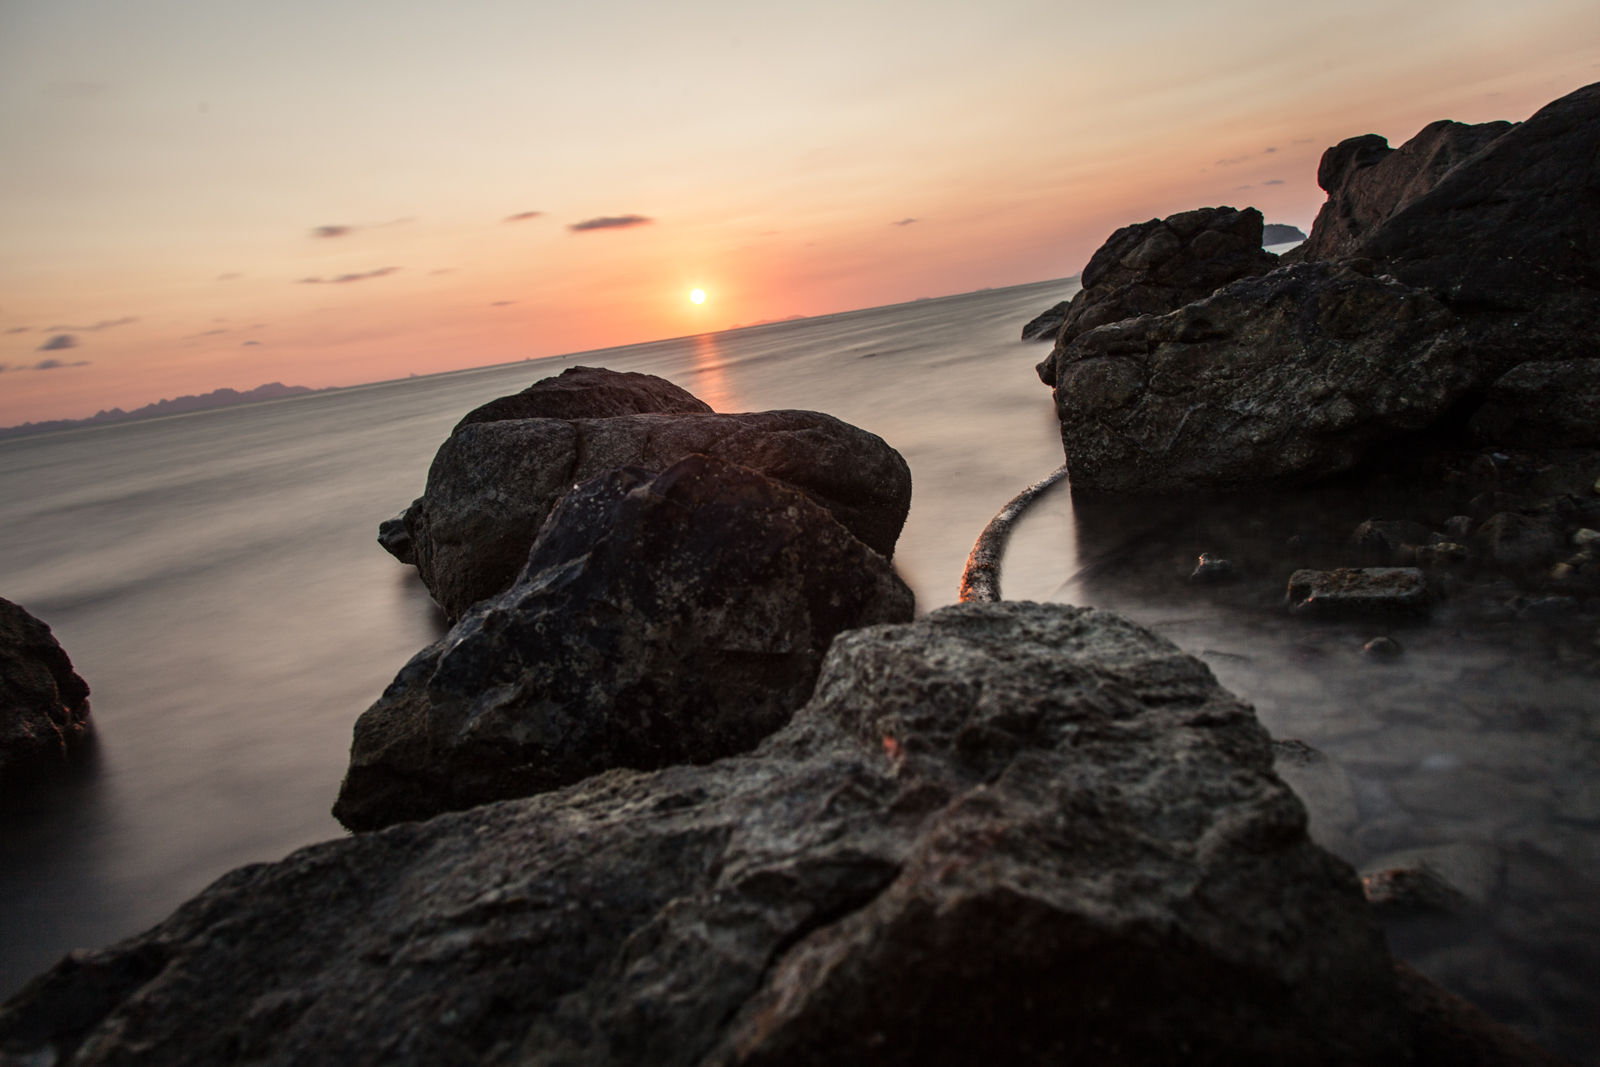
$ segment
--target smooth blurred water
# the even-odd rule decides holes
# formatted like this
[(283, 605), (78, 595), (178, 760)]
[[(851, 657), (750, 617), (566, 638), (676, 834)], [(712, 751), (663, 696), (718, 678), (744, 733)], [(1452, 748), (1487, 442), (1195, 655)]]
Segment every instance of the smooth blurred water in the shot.
[[(343, 833), (328, 813), (344, 769), (352, 725), (410, 655), (437, 636), (441, 619), (412, 573), (376, 546), (376, 527), (421, 492), (432, 453), (464, 412), (577, 363), (665, 375), (723, 411), (804, 408), (825, 411), (879, 434), (904, 454), (914, 475), (914, 504), (895, 559), (923, 611), (951, 602), (972, 540), (1006, 500), (1062, 462), (1050, 395), (1032, 370), (1049, 346), (1017, 341), (1022, 322), (1077, 289), (1075, 281), (1056, 281), (154, 420), (0, 442), (0, 592), (50, 623), (90, 686), (100, 746), (92, 767), (0, 815), (0, 997), (74, 947), (101, 945), (149, 926), (226, 870)], [(1381, 628), (1290, 619), (1281, 609), (1286, 537), (1308, 521), (1336, 525), (1368, 517), (1329, 494), (1238, 503), (1152, 502), (1121, 507), (1074, 501), (1064, 485), (1044, 496), (1020, 522), (1004, 563), (1005, 597), (1109, 606), (1151, 626), (1209, 663), (1222, 682), (1253, 703), (1274, 737), (1301, 739), (1331, 757), (1317, 770), (1289, 776), (1310, 807), (1316, 838), (1360, 868), (1423, 859), (1473, 896), (1470, 914), (1389, 923), (1396, 952), (1577, 1062), (1600, 1063), (1600, 692), (1592, 656), (1543, 631), (1480, 633), (1442, 621), (1393, 632), (1408, 650), (1399, 662), (1379, 665), (1359, 651)], [(1251, 579), (1223, 590), (1184, 582), (1201, 550), (1237, 559)]]

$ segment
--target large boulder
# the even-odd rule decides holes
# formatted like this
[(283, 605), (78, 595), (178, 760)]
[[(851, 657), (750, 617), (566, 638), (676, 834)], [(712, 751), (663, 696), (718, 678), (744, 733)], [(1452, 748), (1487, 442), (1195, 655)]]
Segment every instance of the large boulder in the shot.
[[(1081, 274), (1082, 289), (1074, 296), (1058, 330), (1052, 358), (1078, 336), (1098, 326), (1144, 315), (1162, 315), (1202, 298), (1234, 280), (1265, 274), (1278, 266), (1278, 257), (1262, 249), (1263, 217), (1255, 208), (1200, 208), (1118, 229), (1093, 255)], [(1043, 378), (1047, 361), (1039, 367)]]
[(825, 414), (801, 411), (775, 411), (745, 414), (644, 414), (572, 419), (538, 418), (472, 422), (459, 426), (438, 450), (429, 472), (426, 491), (399, 519), (407, 561), (414, 562), (426, 587), (453, 621), (473, 604), (508, 587), (522, 567), (535, 536), (557, 501), (575, 484), (610, 469), (631, 465), (657, 471), (698, 452), (751, 468), (791, 486), (830, 511), (853, 534), (882, 556), (891, 556), (910, 506), (911, 476), (904, 459), (879, 437)]
[(1483, 443), (1520, 448), (1560, 448), (1600, 446), (1600, 358), (1522, 363), (1492, 383), (1484, 403), (1471, 418), (1471, 430)]
[(455, 427), (477, 423), (533, 418), (579, 419), (650, 413), (702, 414), (714, 411), (710, 406), (672, 382), (654, 375), (578, 366), (566, 369), (560, 375), (540, 380), (521, 392), (496, 399), (469, 412)]
[(105, 951), (75, 955), (34, 981), (0, 1011), (0, 1050), (44, 1062), (194, 1065), (214, 1063), (720, 1065), (1031, 1063), (1384, 1065), (1412, 1062), (1410, 1034), (1382, 934), (1352, 870), (1307, 839), (1305, 809), (1271, 769), (1272, 743), (1247, 706), (1218, 686), (1206, 667), (1165, 640), (1110, 613), (1061, 605), (990, 603), (947, 607), (912, 624), (857, 630), (835, 640), (811, 703), (750, 755), (650, 772), (611, 771), (562, 790), (315, 846), (228, 874), (160, 925)]
[(1302, 244), (1284, 255), (1287, 262), (1335, 260), (1356, 255), (1364, 239), (1394, 214), (1433, 189), (1448, 170), (1512, 128), (1512, 123), (1501, 121), (1472, 125), (1443, 120), (1430, 124), (1398, 149), (1390, 147), (1386, 138), (1372, 134), (1347, 139), (1323, 153), (1316, 179), (1328, 196), (1314, 223), (1312, 232)]
[(16, 604), (0, 598), (0, 793), (45, 771), (66, 765), (74, 749), (87, 740), (90, 734), (89, 687), (75, 671), (67, 654), (60, 646), (47, 625)]
[(1480, 373), (1451, 312), (1427, 292), (1345, 267), (1316, 262), (1233, 283), (1210, 297), (1163, 316), (1150, 316), (1098, 328), (1054, 352), (1040, 375), (1055, 382), (1054, 394), (1073, 488), (1143, 493), (1309, 483), (1355, 466), (1377, 442), (1429, 426), (1478, 381)]
[[(1473, 347), (1499, 374), (1528, 359), (1600, 358), (1600, 199), (1594, 192), (1600, 180), (1600, 86), (1597, 82), (1558, 99), (1515, 127), (1497, 123), (1470, 127), (1436, 122), (1393, 155), (1384, 155), (1376, 144), (1352, 154), (1344, 151), (1351, 141), (1329, 150), (1319, 171), (1341, 172), (1322, 186), (1330, 190), (1330, 201), (1308, 241), (1289, 255), (1306, 260), (1346, 254), (1369, 258), (1407, 284), (1426, 288), (1474, 323)], [(1352, 231), (1338, 205), (1371, 193), (1370, 211)], [(1415, 157), (1402, 167), (1399, 156)]]
[(751, 749), (808, 700), (823, 656), (837, 633), (864, 625), (911, 620), (914, 597), (886, 561), (805, 496), (752, 470), (693, 454), (657, 475), (634, 467), (614, 470), (578, 485), (557, 505), (533, 546), (522, 574), (507, 592), (476, 604), (445, 637), (416, 656), (356, 725), (350, 767), (333, 811), (347, 827), (362, 830), (559, 788), (610, 767), (650, 768), (707, 761)]

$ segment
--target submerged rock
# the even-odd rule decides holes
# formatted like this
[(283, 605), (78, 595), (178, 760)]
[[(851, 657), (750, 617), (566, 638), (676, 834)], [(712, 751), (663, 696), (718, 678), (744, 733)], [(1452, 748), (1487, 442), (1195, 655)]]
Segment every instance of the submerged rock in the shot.
[(1046, 385), (1054, 385), (1055, 354), (1080, 335), (1099, 326), (1143, 315), (1162, 315), (1207, 296), (1229, 282), (1266, 273), (1278, 266), (1278, 257), (1262, 250), (1262, 216), (1258, 210), (1223, 207), (1194, 210), (1118, 229), (1095, 253), (1081, 274), (1082, 289), (1072, 299), (1056, 337), (1056, 350), (1036, 369)]
[(206, 1064), (221, 1062), (715, 1065), (1057, 1063), (1402, 1064), (1415, 1050), (1383, 938), (1352, 871), (1307, 840), (1304, 807), (1271, 771), (1272, 744), (1248, 708), (1168, 641), (1107, 612), (1056, 605), (989, 603), (947, 607), (913, 623), (844, 633), (834, 642), (811, 703), (751, 755), (651, 772), (610, 771), (563, 790), (306, 848), (283, 861), (235, 870), (152, 930), (101, 952), (73, 957), (33, 982), (0, 1012), (0, 1047), (17, 1056), (50, 1050), (99, 1063)]
[(508, 587), (525, 562), (535, 536), (557, 501), (575, 484), (621, 465), (661, 470), (696, 452), (751, 468), (792, 487), (831, 512), (850, 532), (881, 555), (890, 557), (909, 509), (912, 481), (905, 460), (879, 437), (824, 414), (798, 410), (745, 414), (640, 414), (594, 419), (527, 419), (468, 423), (457, 429), (438, 451), (430, 469), (426, 493), (409, 507), (405, 519), (419, 575), (449, 618), (458, 620), (471, 605)]
[(0, 599), (0, 793), (43, 772), (66, 765), (73, 749), (88, 739), (91, 729), (88, 685), (74, 670), (69, 657), (51, 633), (50, 627), (13, 602)]
[(1074, 489), (1148, 493), (1308, 483), (1351, 468), (1379, 443), (1429, 426), (1472, 386), (1479, 376), (1450, 311), (1424, 291), (1319, 262), (1295, 266), (1238, 282), (1175, 312), (1100, 327), (1055, 350), (1042, 377), (1052, 381), (1066, 457)]
[(808, 698), (824, 653), (838, 632), (870, 624), (911, 620), (914, 597), (885, 559), (852, 536), (828, 511), (782, 483), (703, 455), (691, 455), (658, 474), (636, 468), (617, 469), (580, 484), (565, 496), (539, 534), (522, 573), (509, 591), (475, 605), (445, 637), (413, 658), (356, 726), (350, 766), (333, 813), (350, 829), (363, 830), (557, 788), (614, 766), (641, 769), (707, 761), (747, 750), (782, 725)]
[(1292, 614), (1330, 618), (1382, 615), (1421, 615), (1427, 613), (1430, 605), (1426, 580), (1421, 570), (1414, 568), (1390, 567), (1340, 568), (1328, 571), (1300, 570), (1290, 576), (1286, 601)]

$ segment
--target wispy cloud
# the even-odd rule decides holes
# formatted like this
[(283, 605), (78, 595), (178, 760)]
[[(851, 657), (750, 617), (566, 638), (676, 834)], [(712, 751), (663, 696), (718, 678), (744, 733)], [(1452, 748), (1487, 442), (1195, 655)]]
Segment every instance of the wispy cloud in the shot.
[(344, 225), (321, 225), (310, 229), (310, 236), (323, 239), (343, 237), (355, 231), (355, 227)]
[(340, 284), (354, 282), (386, 276), (401, 269), (397, 267), (387, 267), (365, 272), (351, 273), (327, 278), (315, 277), (302, 278), (298, 281), (302, 284)]
[(239, 279), (242, 275), (238, 272), (229, 272), (217, 276), (216, 280), (222, 281)]
[(517, 301), (506, 300), (493, 302), (488, 306), (497, 307), (509, 306), (517, 303)]
[(59, 334), (50, 338), (38, 348), (38, 351), (56, 351), (74, 348), (80, 346), (77, 338), (70, 334)]
[(1281, 185), (1285, 184), (1285, 181), (1281, 179), (1273, 179), (1262, 182), (1263, 185)]
[(16, 368), (18, 369), (49, 370), (83, 366), (89, 365), (89, 361), (79, 361), (68, 363), (52, 358), (39, 361), (30, 368)]
[(134, 323), (139, 320), (135, 317), (129, 316), (114, 320), (102, 320), (90, 325), (77, 325), (59, 324), (48, 327), (47, 330), (60, 331), (95, 332)]
[(8, 334), (15, 334), (25, 332), (27, 332), (32, 328), (23, 326), (21, 327), (14, 327), (4, 331)]
[(308, 232), (311, 237), (319, 239), (330, 239), (344, 237), (359, 231), (403, 225), (415, 221), (413, 217), (402, 217), (384, 222), (359, 224), (330, 224), (315, 226)]
[(242, 346), (247, 346), (260, 345), (261, 342), (253, 340), (242, 342)]
[(915, 218), (908, 217), (891, 223), (892, 226), (903, 227), (920, 221), (916, 218)]
[(570, 224), (567, 228), (573, 232), (584, 232), (596, 230), (629, 228), (652, 223), (654, 219), (636, 214), (617, 216), (606, 216), (593, 218)]
[(507, 222), (514, 222), (543, 217), (545, 213), (541, 211), (524, 211), (507, 217), (502, 221)]

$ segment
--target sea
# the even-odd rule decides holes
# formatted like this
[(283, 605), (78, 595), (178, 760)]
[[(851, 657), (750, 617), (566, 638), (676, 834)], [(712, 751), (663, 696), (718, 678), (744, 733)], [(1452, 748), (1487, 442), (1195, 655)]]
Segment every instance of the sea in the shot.
[[(377, 527), (422, 492), (432, 454), (469, 409), (577, 364), (663, 375), (725, 412), (794, 408), (824, 411), (878, 434), (906, 457), (915, 493), (894, 563), (924, 612), (953, 602), (972, 542), (1006, 501), (1063, 462), (1050, 393), (1033, 371), (1049, 345), (1019, 341), (1022, 323), (1079, 288), (1070, 278), (695, 336), (334, 390), (269, 402), (0, 440), (0, 594), (47, 621), (91, 687), (96, 746), (76, 772), (0, 810), (0, 998), (75, 948), (99, 948), (154, 924), (226, 871), (345, 833), (329, 814), (346, 763), (353, 724), (410, 656), (443, 633), (443, 620), (414, 574), (376, 544)], [(1314, 837), (1360, 870), (1423, 865), (1460, 892), (1447, 910), (1388, 920), (1392, 948), (1433, 978), (1577, 1063), (1600, 1065), (1600, 682), (1566, 636), (1479, 634), (1442, 624), (1387, 631), (1290, 619), (1262, 581), (1221, 592), (1185, 581), (1199, 551), (1239, 555), (1243, 570), (1271, 576), (1287, 568), (1283, 534), (1297, 523), (1337, 523), (1349, 501), (1091, 504), (1060, 483), (1018, 522), (1002, 566), (1004, 598), (1091, 604), (1123, 612), (1203, 659), (1224, 684), (1250, 701), (1272, 735), (1316, 750), (1283, 772), (1309, 805)], [(1403, 644), (1402, 657), (1379, 664), (1361, 647), (1384, 633)]]

